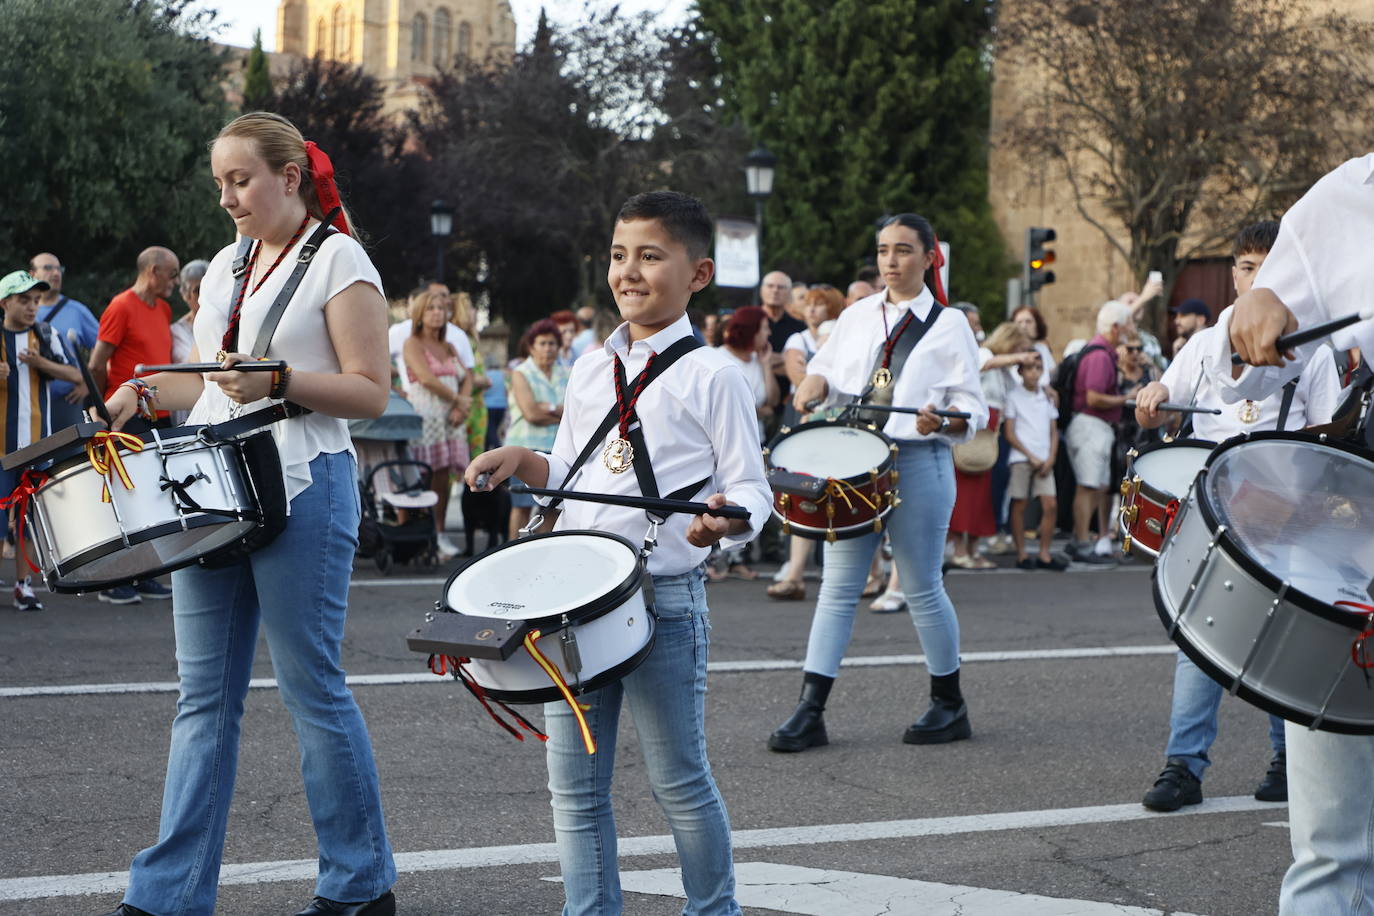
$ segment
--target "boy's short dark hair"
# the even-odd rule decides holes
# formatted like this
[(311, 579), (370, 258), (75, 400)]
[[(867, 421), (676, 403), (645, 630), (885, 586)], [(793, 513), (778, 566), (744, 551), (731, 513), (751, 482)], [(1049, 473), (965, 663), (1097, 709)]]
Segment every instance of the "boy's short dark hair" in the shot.
[(881, 274), (878, 268), (874, 265), (864, 265), (857, 270), (854, 276), (855, 282), (865, 282), (874, 285), (879, 279)]
[(617, 215), (616, 222), (638, 220), (658, 220), (674, 240), (684, 245), (689, 256), (694, 259), (706, 258), (709, 254), (713, 232), (713, 223), (704, 204), (693, 196), (673, 191), (652, 191), (635, 195), (624, 202)]
[(1279, 221), (1265, 220), (1250, 225), (1242, 229), (1236, 238), (1233, 247), (1233, 261), (1246, 254), (1262, 254), (1267, 255), (1275, 243), (1279, 229)]

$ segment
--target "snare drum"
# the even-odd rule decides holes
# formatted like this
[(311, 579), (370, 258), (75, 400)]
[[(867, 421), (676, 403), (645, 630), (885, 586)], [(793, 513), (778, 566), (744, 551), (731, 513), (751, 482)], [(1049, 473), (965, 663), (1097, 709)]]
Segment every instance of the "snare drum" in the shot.
[(1202, 670), (1243, 699), (1288, 720), (1317, 729), (1354, 734), (1374, 734), (1374, 688), (1363, 652), (1363, 634), (1373, 626), (1370, 615), (1350, 608), (1372, 605), (1369, 588), (1374, 569), (1374, 457), (1348, 443), (1297, 433), (1261, 432), (1229, 440), (1214, 451), (1187, 496), (1165, 540), (1152, 578), (1156, 607), (1171, 636)]
[(1127, 452), (1128, 461), (1120, 492), (1122, 497), (1119, 515), (1123, 552), (1132, 551), (1152, 559), (1157, 557), (1170, 518), (1215, 446), (1213, 442), (1193, 439), (1176, 439), (1156, 442)]
[(46, 481), (28, 498), (26, 538), (33, 543), (47, 588), (59, 592), (81, 592), (105, 589), (153, 577), (194, 563), (210, 554), (243, 541), (259, 528), (265, 494), (284, 491), (282, 481), (265, 481), (263, 494), (255, 485), (244, 457), (244, 440), (213, 441), (206, 428), (181, 427), (168, 430), (152, 430), (134, 438), (144, 441), (141, 452), (120, 445), (118, 457), (132, 486), (126, 488), (117, 472), (107, 478), (89, 459), (81, 441), (65, 430), (61, 435), (65, 445), (55, 451)]
[(652, 584), (638, 550), (625, 538), (604, 532), (576, 530), (533, 535), (501, 545), (474, 560), (450, 576), (435, 612), (407, 638), (411, 650), (460, 658), (467, 672), (488, 696), (509, 703), (544, 703), (565, 698), (552, 676), (523, 644), (527, 634), (540, 633), (532, 641), (542, 659), (551, 664), (574, 696), (590, 692), (624, 677), (641, 664), (653, 648), (656, 622), (652, 609)]
[(776, 470), (815, 479), (816, 492), (805, 494), (774, 489), (773, 514), (783, 522), (782, 531), (812, 539), (834, 541), (883, 530), (883, 519), (897, 503), (897, 474), (894, 464), (898, 446), (874, 425), (834, 418), (806, 423), (793, 429), (784, 427), (763, 452), (771, 478)]

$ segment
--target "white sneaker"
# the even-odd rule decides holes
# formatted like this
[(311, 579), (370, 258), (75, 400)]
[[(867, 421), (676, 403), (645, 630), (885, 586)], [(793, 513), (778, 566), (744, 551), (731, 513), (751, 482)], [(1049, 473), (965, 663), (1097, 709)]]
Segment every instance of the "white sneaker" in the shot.
[(44, 609), (42, 604), (36, 596), (31, 586), (29, 576), (17, 582), (14, 588), (14, 606), (21, 611), (40, 611)]
[(1099, 556), (1109, 556), (1113, 553), (1114, 548), (1109, 538), (1104, 536), (1099, 538), (1095, 545), (1093, 552)]
[(444, 535), (441, 534), (436, 537), (436, 544), (440, 557), (444, 559), (449, 559), (459, 554), (461, 550), (455, 545)]
[(870, 611), (877, 613), (893, 613), (906, 609), (906, 597), (902, 592), (886, 591), (870, 604)]

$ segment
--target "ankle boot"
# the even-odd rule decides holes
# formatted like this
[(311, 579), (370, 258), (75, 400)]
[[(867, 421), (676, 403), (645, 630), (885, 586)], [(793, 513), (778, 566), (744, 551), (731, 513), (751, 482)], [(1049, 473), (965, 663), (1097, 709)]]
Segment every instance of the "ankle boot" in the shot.
[(809, 748), (829, 744), (822, 715), (834, 678), (805, 671), (798, 707), (786, 721), (768, 738), (768, 748), (780, 752), (799, 752)]
[(966, 706), (959, 685), (959, 672), (957, 668), (951, 675), (931, 676), (931, 705), (922, 717), (907, 728), (902, 740), (908, 744), (932, 744), (945, 743), (971, 738), (971, 729)]

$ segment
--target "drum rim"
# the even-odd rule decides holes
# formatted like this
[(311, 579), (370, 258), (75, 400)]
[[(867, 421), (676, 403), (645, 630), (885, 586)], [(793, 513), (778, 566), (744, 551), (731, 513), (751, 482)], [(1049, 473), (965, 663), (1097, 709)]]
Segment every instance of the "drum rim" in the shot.
[(237, 534), (225, 544), (185, 560), (161, 565), (131, 577), (127, 576), (86, 582), (76, 585), (60, 582), (63, 568), (79, 570), (81, 566), (126, 549), (122, 539), (113, 539), (82, 552), (61, 563), (54, 562), (52, 570), (44, 573), (45, 582), (53, 592), (68, 594), (80, 594), (107, 589), (155, 577), (196, 564), (211, 553), (232, 545), (255, 530), (261, 523), (248, 518), (238, 520), (204, 514), (171, 522), (166, 522), (140, 530), (137, 539), (130, 537), (130, 543), (135, 546), (187, 529), (197, 529), (212, 526), (226, 526), (248, 522), (252, 526)]
[(828, 540), (832, 533), (837, 541), (865, 535), (874, 532), (874, 521), (884, 520), (892, 511), (892, 505), (885, 506), (875, 517), (864, 522), (839, 528), (820, 528), (797, 522), (779, 513), (775, 503), (772, 507), (772, 516), (789, 526), (789, 533), (812, 540)]
[[(1199, 481), (1205, 481), (1218, 455), (1251, 442), (1276, 439), (1300, 441), (1313, 445), (1332, 448), (1352, 454), (1374, 464), (1374, 455), (1352, 443), (1298, 433), (1275, 431), (1245, 432), (1224, 442), (1215, 449), (1191, 486), (1192, 496), (1210, 533), (1217, 543), (1241, 568), (1263, 586), (1276, 594), (1285, 581), (1249, 555), (1229, 528), (1220, 534), (1221, 521), (1208, 496), (1205, 486), (1199, 486)], [(1338, 608), (1295, 586), (1289, 585), (1284, 594), (1285, 600), (1324, 619), (1360, 632), (1367, 626), (1367, 615)]]
[(498, 552), (540, 540), (571, 535), (588, 535), (621, 542), (633, 555), (635, 562), (629, 574), (611, 590), (603, 592), (595, 599), (570, 610), (542, 617), (518, 618), (528, 622), (531, 629), (558, 624), (566, 617), (570, 623), (585, 623), (599, 618), (621, 606), (630, 595), (644, 587), (644, 581), (648, 574), (643, 557), (638, 549), (626, 538), (615, 533), (586, 529), (570, 529), (566, 530), (534, 534), (508, 541), (484, 552), (458, 567), (446, 580), (439, 599), (444, 609), (469, 616), (490, 616), (469, 614), (451, 606), (447, 599), (454, 581), (472, 566)]
[[(1233, 689), (1230, 685), (1235, 679), (1214, 663), (1187, 638), (1182, 627), (1175, 627), (1172, 612), (1166, 605), (1159, 579), (1159, 571), (1157, 566), (1152, 573), (1152, 591), (1157, 613), (1167, 630), (1171, 630), (1170, 637), (1179, 648), (1201, 671), (1228, 691), (1262, 710), (1299, 725), (1310, 727), (1317, 718), (1257, 692), (1244, 679)], [(1363, 726), (1346, 720), (1324, 717), (1316, 730), (1342, 734), (1361, 735), (1374, 734), (1374, 722)]]
[(1204, 466), (1218, 446), (1214, 441), (1191, 438), (1161, 440), (1133, 449), (1135, 454), (1131, 457), (1130, 473), (1128, 476), (1132, 479), (1140, 479), (1139, 492), (1146, 493), (1156, 504), (1165, 505), (1169, 500), (1185, 498), (1186, 492), (1179, 494), (1169, 493), (1153, 485), (1136, 471), (1136, 462), (1147, 455), (1168, 449), (1183, 447), (1198, 449), (1205, 449), (1210, 453), (1204, 462)]
[[(774, 434), (763, 450), (766, 470), (778, 469), (786, 471), (792, 470), (773, 464), (772, 454), (777, 445), (785, 439), (809, 429), (825, 427), (847, 427), (876, 435), (888, 448), (888, 453), (876, 469), (879, 475), (889, 470), (895, 463), (895, 451), (898, 444), (874, 424), (846, 418), (834, 417), (811, 421), (795, 426), (785, 427)], [(870, 476), (867, 471), (844, 478), (830, 478), (847, 482), (867, 482)]]
[[(581, 696), (622, 679), (641, 665), (652, 651), (656, 644), (658, 620), (655, 612), (646, 604), (646, 615), (650, 631), (643, 647), (621, 662), (582, 682), (576, 688), (571, 684), (567, 685), (574, 696)], [(564, 697), (561, 691), (554, 685), (530, 690), (507, 690), (479, 685), (486, 695), (506, 703), (523, 704), (534, 704), (563, 701)], [(505, 662), (483, 659), (484, 664), (502, 664)], [(551, 631), (548, 635), (555, 635), (557, 631)]]

